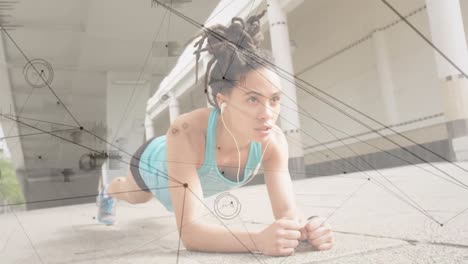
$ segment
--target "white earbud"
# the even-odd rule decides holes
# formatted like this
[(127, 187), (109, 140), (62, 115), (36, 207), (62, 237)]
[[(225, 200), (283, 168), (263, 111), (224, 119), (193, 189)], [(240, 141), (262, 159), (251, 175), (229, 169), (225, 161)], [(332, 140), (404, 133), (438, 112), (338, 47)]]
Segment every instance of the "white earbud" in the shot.
[(225, 103), (224, 101), (221, 105), (220, 110), (221, 108), (221, 113), (223, 113), (224, 109), (227, 105), (226, 101)]

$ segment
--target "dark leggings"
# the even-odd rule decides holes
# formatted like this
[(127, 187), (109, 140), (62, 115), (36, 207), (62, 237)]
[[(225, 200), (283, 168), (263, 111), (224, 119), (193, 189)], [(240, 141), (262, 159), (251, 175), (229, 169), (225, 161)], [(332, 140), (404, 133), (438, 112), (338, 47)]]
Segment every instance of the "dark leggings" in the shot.
[(130, 166), (130, 171), (134, 179), (137, 184), (141, 189), (142, 190), (146, 192), (151, 193), (151, 192), (146, 185), (140, 174), (139, 168), (139, 164), (141, 156), (146, 148), (156, 137), (153, 137), (145, 142), (142, 146), (140, 146), (132, 157), (131, 159)]

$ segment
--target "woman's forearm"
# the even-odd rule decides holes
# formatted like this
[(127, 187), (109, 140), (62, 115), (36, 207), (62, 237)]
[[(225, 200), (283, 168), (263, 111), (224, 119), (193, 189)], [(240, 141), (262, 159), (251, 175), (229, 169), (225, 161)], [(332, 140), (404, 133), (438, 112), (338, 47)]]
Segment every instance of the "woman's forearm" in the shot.
[(232, 253), (249, 252), (255, 253), (260, 251), (257, 247), (257, 238), (258, 232), (250, 232), (233, 229), (222, 226), (202, 224), (198, 224), (193, 226), (188, 230), (182, 232), (183, 240), (187, 249), (192, 251), (215, 252), (228, 252)]
[(302, 210), (300, 208), (296, 207), (292, 209), (290, 209), (284, 210), (276, 213), (275, 215), (275, 219), (277, 220), (283, 218), (295, 219), (301, 223), (305, 222), (306, 219), (304, 214)]

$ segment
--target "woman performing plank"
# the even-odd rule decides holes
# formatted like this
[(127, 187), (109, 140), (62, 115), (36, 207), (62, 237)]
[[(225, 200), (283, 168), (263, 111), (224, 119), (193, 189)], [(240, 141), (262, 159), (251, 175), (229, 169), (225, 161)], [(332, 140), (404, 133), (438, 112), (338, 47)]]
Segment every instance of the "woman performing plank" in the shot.
[[(179, 116), (172, 124), (165, 135), (151, 139), (138, 149), (132, 159), (129, 176), (114, 179), (108, 184), (100, 184), (98, 221), (107, 224), (113, 224), (115, 220), (115, 204), (118, 199), (134, 204), (147, 202), (154, 196), (170, 211), (174, 213), (182, 241), (188, 250), (218, 252), (260, 252), (266, 255), (283, 256), (292, 254), (300, 241), (306, 240), (318, 250), (329, 250), (334, 244), (331, 228), (319, 217), (305, 220), (296, 207), (291, 179), (288, 169), (288, 145), (284, 133), (275, 124), (280, 111), (281, 89), (280, 78), (265, 61), (272, 61), (269, 55), (258, 48), (263, 38), (258, 21), (266, 12), (251, 17), (246, 21), (236, 16), (229, 27), (218, 25), (205, 29), (196, 45), (197, 62), (201, 52), (208, 51), (212, 56), (205, 73), (205, 92), (212, 108), (200, 108)], [(266, 228), (259, 232), (231, 231), (223, 227), (196, 221), (205, 208), (201, 199), (244, 185), (254, 177), (262, 163), (265, 180), (275, 221)], [(206, 40), (206, 47), (202, 47)]]

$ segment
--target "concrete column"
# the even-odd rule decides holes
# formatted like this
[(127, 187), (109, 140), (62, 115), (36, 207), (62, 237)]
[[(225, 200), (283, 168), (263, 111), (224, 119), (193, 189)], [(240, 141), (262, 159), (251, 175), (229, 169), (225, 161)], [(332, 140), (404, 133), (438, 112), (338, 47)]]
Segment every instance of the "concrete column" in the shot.
[(154, 120), (152, 120), (147, 114), (145, 117), (145, 139), (148, 140), (154, 137), (156, 133), (155, 132), (155, 124)]
[[(453, 154), (452, 159), (459, 161), (464, 160), (468, 160), (468, 81), (463, 75), (438, 53), (434, 51), (437, 66), (438, 74), (441, 83), (444, 105), (444, 110), (447, 122), (447, 131), (452, 144)], [(432, 41), (435, 45), (463, 71), (468, 73), (468, 53), (465, 34), (459, 0), (426, 0)]]
[[(9, 75), (4, 43), (5, 43), (3, 32), (0, 31), (0, 113), (16, 116), (16, 107), (14, 99)], [(21, 141), (21, 137), (17, 137), (13, 138), (4, 139), (4, 144), (9, 148), (11, 159), (15, 167), (15, 171), (24, 170), (25, 168), (25, 163), (23, 149)], [(4, 133), (10, 133), (4, 136), (20, 135), (20, 129), (18, 123), (9, 119), (0, 117), (0, 121), (4, 129)], [(17, 173), (17, 178), (24, 195), (26, 196), (25, 189), (28, 183), (26, 174)]]
[(172, 124), (175, 120), (180, 114), (180, 107), (179, 100), (176, 98), (174, 93), (170, 93), (169, 96), (169, 109), (170, 117), (170, 121)]
[[(304, 161), (303, 146), (298, 146), (297, 142), (302, 142), (300, 131), (300, 122), (298, 112), (296, 92), (296, 88), (293, 82), (282, 79), (281, 88), (286, 96), (282, 103), (286, 106), (282, 108), (280, 115), (281, 126), (289, 142), (289, 154), (290, 158), (289, 163), (290, 174), (293, 179), (305, 178), (305, 168)], [(282, 9), (278, 0), (267, 0), (268, 8), (267, 12), (269, 21), (272, 51), (275, 59), (275, 64), (293, 76), (294, 72), (292, 61), (290, 42), (287, 20), (285, 13)], [(287, 79), (293, 79), (292, 77)]]
[(377, 69), (379, 80), (379, 84), (382, 97), (382, 101), (384, 104), (386, 120), (386, 124), (389, 125), (397, 123), (399, 122), (397, 107), (395, 96), (395, 92), (391, 68), (390, 65), (388, 52), (386, 44), (385, 35), (383, 31), (377, 30), (372, 35), (374, 50), (376, 57), (376, 61)]

